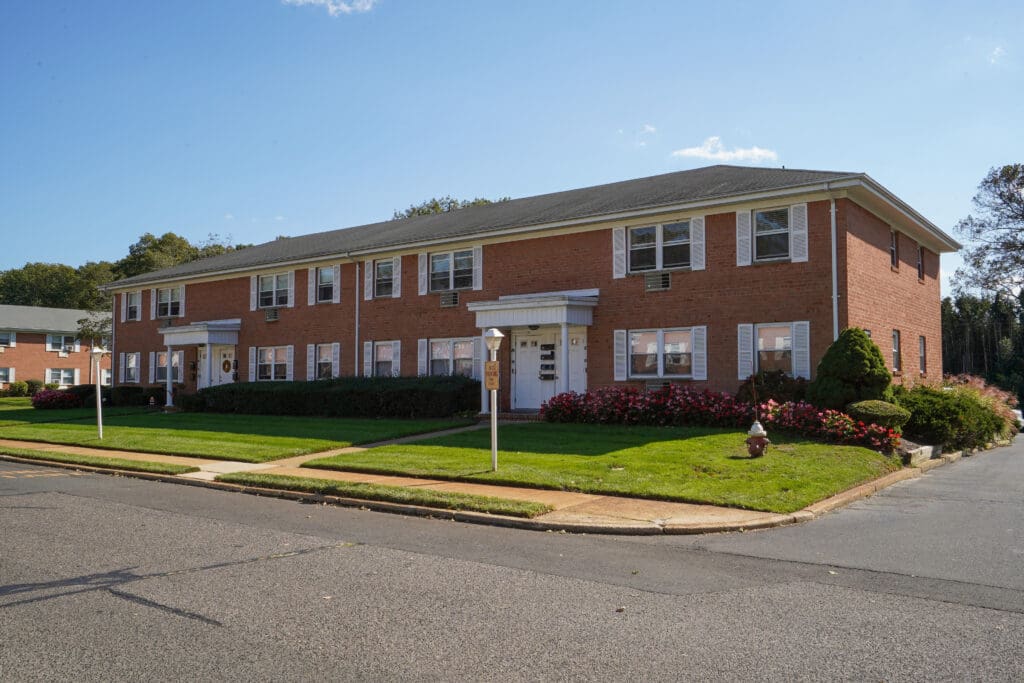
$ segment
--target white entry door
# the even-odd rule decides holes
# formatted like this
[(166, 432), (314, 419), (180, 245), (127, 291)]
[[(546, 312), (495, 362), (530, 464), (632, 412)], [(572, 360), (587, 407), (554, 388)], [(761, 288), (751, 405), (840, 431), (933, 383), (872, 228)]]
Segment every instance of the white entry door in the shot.
[(206, 378), (207, 366), (206, 347), (199, 347), (197, 366), (197, 387), (202, 388), (229, 383), (233, 381), (235, 368), (234, 364), (235, 358), (235, 350), (233, 346), (212, 346), (213, 355), (212, 362), (212, 382)]
[(514, 364), (512, 407), (515, 410), (538, 410), (543, 402), (553, 397), (558, 391), (558, 377), (557, 370), (560, 366), (557, 333), (553, 332), (537, 332), (513, 334)]

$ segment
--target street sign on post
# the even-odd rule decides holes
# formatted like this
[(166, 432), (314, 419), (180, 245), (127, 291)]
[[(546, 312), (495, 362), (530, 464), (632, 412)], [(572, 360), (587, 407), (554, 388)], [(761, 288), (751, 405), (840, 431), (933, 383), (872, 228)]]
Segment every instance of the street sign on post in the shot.
[(485, 389), (489, 391), (495, 391), (500, 389), (499, 380), (500, 376), (499, 371), (499, 361), (486, 361), (484, 365), (485, 385)]

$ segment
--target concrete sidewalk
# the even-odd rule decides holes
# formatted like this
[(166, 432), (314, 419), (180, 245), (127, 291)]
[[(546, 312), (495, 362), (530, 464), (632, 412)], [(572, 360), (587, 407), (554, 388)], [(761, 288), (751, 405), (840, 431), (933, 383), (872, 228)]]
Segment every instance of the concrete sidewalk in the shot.
[[(351, 447), (264, 463), (248, 463), (0, 439), (0, 446), (45, 452), (50, 451), (140, 461), (168, 463), (198, 467), (200, 471), (176, 476), (146, 474), (145, 478), (308, 500), (327, 501), (381, 510), (451, 518), (464, 521), (543, 530), (617, 534), (702, 533), (759, 529), (806, 521), (897, 482), (920, 475), (921, 469), (907, 468), (855, 488), (791, 514), (779, 514), (713, 506), (529, 488), (302, 468), (303, 462), (345, 452), (356, 452), (385, 443)], [(551, 507), (553, 511), (529, 520), (481, 513), (461, 512), (302, 493), (288, 492), (215, 482), (217, 475), (231, 472), (249, 472), (428, 489), (543, 503)], [(54, 465), (99, 471), (103, 469), (47, 462)], [(419, 435), (386, 443), (424, 438)], [(127, 476), (143, 476), (136, 473), (118, 471)], [(17, 460), (17, 456), (0, 455), (4, 459)]]

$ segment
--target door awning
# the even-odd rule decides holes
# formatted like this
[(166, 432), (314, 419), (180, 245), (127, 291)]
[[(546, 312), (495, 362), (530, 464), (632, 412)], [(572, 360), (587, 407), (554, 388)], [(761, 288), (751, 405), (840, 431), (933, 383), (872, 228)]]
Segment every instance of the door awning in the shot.
[(241, 319), (229, 319), (198, 322), (180, 326), (170, 326), (162, 327), (158, 331), (163, 337), (163, 346), (180, 346), (214, 344), (223, 345), (238, 345), (238, 335), (241, 325)]
[(518, 295), (502, 296), (494, 301), (471, 302), (467, 305), (468, 309), (476, 314), (476, 324), (477, 328), (501, 327), (505, 328), (532, 325), (563, 324), (592, 326), (593, 309), (598, 303), (599, 289), (589, 289)]

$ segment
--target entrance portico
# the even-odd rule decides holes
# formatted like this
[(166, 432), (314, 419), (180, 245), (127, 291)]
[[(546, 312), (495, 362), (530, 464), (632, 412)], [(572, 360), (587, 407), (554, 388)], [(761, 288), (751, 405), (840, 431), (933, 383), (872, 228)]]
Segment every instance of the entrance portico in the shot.
[[(494, 301), (468, 303), (468, 309), (476, 314), (476, 324), (481, 331), (493, 327), (509, 331), (511, 369), (510, 405), (513, 410), (537, 410), (542, 403), (558, 393), (586, 390), (586, 349), (587, 327), (592, 324), (593, 310), (598, 302), (599, 289), (588, 289), (520, 295), (503, 296)], [(490, 412), (487, 392), (481, 388), (481, 406), (484, 413)]]
[[(162, 327), (157, 331), (162, 335), (169, 359), (175, 347), (198, 346), (198, 363), (196, 369), (197, 389), (223, 384), (234, 380), (236, 367), (235, 362), (235, 350), (241, 325), (241, 319), (226, 319), (191, 323), (187, 325)], [(166, 406), (172, 406), (172, 373), (168, 371), (166, 383)]]

